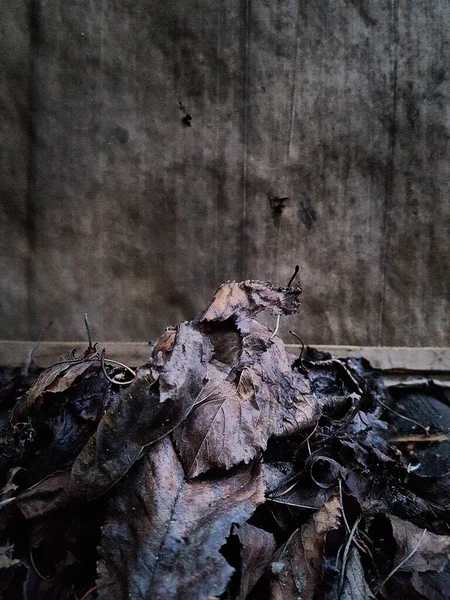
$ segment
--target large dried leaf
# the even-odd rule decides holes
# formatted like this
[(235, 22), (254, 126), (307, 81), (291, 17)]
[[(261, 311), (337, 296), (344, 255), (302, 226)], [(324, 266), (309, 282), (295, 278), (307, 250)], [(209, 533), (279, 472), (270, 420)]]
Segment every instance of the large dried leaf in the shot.
[[(257, 457), (261, 451), (266, 448), (268, 439), (273, 436), (285, 436), (305, 429), (316, 422), (320, 409), (318, 403), (308, 396), (309, 388), (306, 380), (296, 371), (292, 370), (289, 358), (285, 351), (283, 342), (278, 338), (270, 339), (270, 333), (267, 328), (256, 323), (247, 323), (241, 344), (243, 348), (238, 370), (230, 369), (221, 363), (208, 365), (208, 381), (188, 417), (174, 432), (174, 440), (188, 477), (194, 477), (213, 468), (229, 468), (242, 462), (247, 463)], [(250, 348), (255, 348), (254, 354)]]
[(86, 502), (97, 497), (109, 489), (122, 478), (139, 456), (142, 449), (142, 445), (129, 439), (129, 432), (135, 423), (144, 402), (148, 401), (148, 392), (150, 385), (145, 377), (138, 377), (121, 395), (114, 398), (113, 403), (101, 420), (95, 433), (88, 441), (75, 460), (74, 464), (62, 474), (58, 472), (21, 493), (16, 499), (16, 503), (27, 519), (40, 516), (61, 508), (71, 502)]
[(338, 497), (333, 497), (299, 529), (294, 532), (284, 546), (274, 554), (271, 569), (271, 582), (270, 586), (271, 600), (283, 600), (300, 597), (304, 600), (312, 600), (317, 585), (321, 580), (323, 565), (323, 551), (326, 534), (331, 530), (339, 527), (341, 516), (341, 507)]
[(200, 334), (187, 325), (181, 324), (174, 335), (171, 351), (164, 354), (164, 361), (159, 365), (156, 383), (150, 383), (147, 370), (143, 369), (129, 387), (113, 398), (112, 404), (99, 422), (96, 433), (91, 437), (75, 460), (70, 472), (65, 472), (65, 483), (60, 487), (61, 475), (56, 472), (54, 485), (51, 476), (19, 495), (15, 501), (27, 518), (39, 516), (60, 508), (71, 502), (82, 503), (90, 501), (103, 494), (118, 482), (141, 455), (145, 446), (152, 444), (166, 435), (186, 417), (202, 387), (206, 372), (206, 362), (210, 355), (209, 345)]
[(139, 409), (136, 413), (131, 433), (132, 440), (144, 446), (155, 441), (176, 427), (189, 413), (201, 392), (206, 380), (207, 372), (207, 366), (212, 354), (212, 348), (207, 338), (187, 323), (181, 323), (175, 330), (164, 335), (161, 341), (157, 343), (153, 351), (151, 365), (152, 369), (153, 383), (146, 401), (139, 401)]
[(225, 321), (231, 317), (242, 318), (252, 318), (265, 309), (269, 309), (276, 314), (291, 314), (299, 310), (300, 304), (300, 296), (302, 292), (301, 287), (291, 288), (278, 288), (268, 283), (248, 280), (242, 282), (226, 282), (217, 291), (211, 305), (197, 320), (202, 321)]
[(415, 548), (415, 550), (408, 560), (401, 565), (399, 571), (413, 571), (417, 572), (434, 571), (441, 571), (450, 564), (450, 536), (437, 535), (427, 530), (424, 535), (424, 530), (407, 521), (402, 520), (390, 514), (389, 518), (392, 528), (393, 535), (396, 543), (395, 557), (394, 561), (396, 565), (403, 561)]
[(98, 566), (99, 598), (138, 598), (156, 600), (206, 598), (223, 592), (233, 570), (219, 551), (230, 532), (232, 524), (244, 522), (264, 499), (263, 483), (259, 466), (243, 466), (210, 480), (188, 482), (170, 440), (168, 436), (153, 447), (116, 490), (114, 497), (110, 500), (100, 548), (101, 559)]
[(266, 569), (276, 548), (275, 540), (273, 535), (263, 530), (248, 523), (244, 523), (241, 525), (234, 525), (232, 533), (238, 537), (241, 546), (240, 567), (240, 576), (239, 593), (236, 600), (245, 600), (259, 579)]

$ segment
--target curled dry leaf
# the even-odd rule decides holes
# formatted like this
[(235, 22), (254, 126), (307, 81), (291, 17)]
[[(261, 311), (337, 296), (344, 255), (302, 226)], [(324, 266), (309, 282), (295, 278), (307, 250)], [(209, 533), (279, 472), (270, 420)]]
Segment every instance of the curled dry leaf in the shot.
[(240, 561), (240, 577), (239, 592), (236, 600), (245, 600), (259, 579), (266, 569), (276, 548), (275, 540), (273, 535), (263, 530), (248, 523), (244, 523), (241, 525), (233, 525), (232, 533), (238, 537), (241, 546)]
[(243, 282), (227, 282), (221, 285), (217, 291), (210, 307), (198, 317), (198, 321), (224, 321), (233, 316), (239, 318), (253, 318), (259, 313), (266, 309), (270, 309), (274, 314), (291, 314), (299, 310), (300, 304), (301, 287), (289, 288), (276, 287), (270, 284), (258, 281), (247, 280)]
[(48, 368), (39, 375), (34, 384), (23, 399), (17, 403), (14, 408), (12, 416), (14, 421), (24, 418), (32, 406), (38, 406), (42, 403), (44, 393), (56, 393), (61, 392), (69, 388), (75, 380), (83, 374), (92, 364), (89, 360), (92, 353), (89, 348), (78, 362), (74, 362), (76, 359), (73, 351), (62, 357), (60, 362)]
[(313, 600), (316, 587), (321, 580), (323, 565), (323, 553), (326, 534), (331, 530), (339, 528), (341, 517), (341, 508), (339, 498), (335, 496), (330, 500), (299, 529), (294, 532), (284, 546), (277, 551), (272, 558), (271, 573), (270, 596), (271, 600), (283, 600), (300, 597), (304, 600)]
[(219, 595), (224, 591), (233, 570), (219, 551), (229, 534), (233, 523), (243, 523), (264, 500), (264, 488), (259, 465), (243, 465), (211, 480), (187, 481), (170, 439), (166, 437), (155, 445), (117, 489), (109, 503), (100, 548), (101, 559), (98, 565), (99, 598), (149, 598), (153, 600), (173, 598), (184, 600)]
[(288, 476), (280, 481), (276, 489), (271, 489), (271, 500), (281, 507), (283, 504), (288, 507), (308, 508), (319, 508), (325, 504), (331, 497), (334, 493), (339, 477), (344, 475), (347, 471), (341, 465), (327, 455), (323, 454), (323, 450), (318, 450), (309, 456), (305, 463), (304, 469), (299, 473)]

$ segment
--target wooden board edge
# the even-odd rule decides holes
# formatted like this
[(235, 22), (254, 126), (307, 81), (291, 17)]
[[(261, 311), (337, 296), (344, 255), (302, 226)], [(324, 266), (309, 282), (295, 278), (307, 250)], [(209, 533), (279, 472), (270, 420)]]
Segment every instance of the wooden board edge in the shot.
[[(331, 353), (339, 358), (350, 357), (365, 357), (376, 368), (386, 370), (402, 370), (414, 372), (450, 372), (450, 347), (380, 347), (321, 345), (310, 345), (319, 350)], [(107, 356), (133, 366), (137, 366), (146, 362), (150, 354), (151, 349), (147, 342), (106, 342), (99, 345), (105, 347)], [(41, 342), (33, 353), (33, 360), (38, 367), (46, 367), (57, 361), (61, 355), (75, 348), (80, 355), (86, 348), (86, 342), (50, 342)], [(0, 366), (20, 367), (27, 364), (31, 353), (36, 346), (36, 341), (12, 341), (0, 340)], [(286, 344), (289, 353), (299, 353), (301, 347), (298, 345)]]

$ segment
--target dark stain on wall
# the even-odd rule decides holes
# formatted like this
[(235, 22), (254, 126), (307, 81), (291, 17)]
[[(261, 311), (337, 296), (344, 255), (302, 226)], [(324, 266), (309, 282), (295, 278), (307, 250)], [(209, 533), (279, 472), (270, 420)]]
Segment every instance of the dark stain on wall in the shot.
[(307, 230), (311, 230), (314, 226), (317, 220), (317, 215), (316, 211), (312, 205), (309, 197), (304, 198), (299, 201), (298, 215), (300, 220), (306, 228)]

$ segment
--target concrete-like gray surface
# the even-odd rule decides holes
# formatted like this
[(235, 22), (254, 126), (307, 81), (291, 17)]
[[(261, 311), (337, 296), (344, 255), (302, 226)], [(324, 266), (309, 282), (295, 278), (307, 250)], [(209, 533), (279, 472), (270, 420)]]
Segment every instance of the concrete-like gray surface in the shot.
[[(168, 325), (190, 317), (203, 308), (223, 279), (259, 278), (285, 285), (298, 262), (305, 295), (301, 314), (281, 326), (283, 334), (292, 328), (310, 344), (445, 346), (449, 343), (450, 285), (449, 234), (449, 71), (450, 7), (443, 1), (293, 0), (168, 1), (70, 2), (34, 0), (28, 5), (19, 3), (6, 14), (7, 48), (6, 88), (0, 89), (3, 128), (0, 192), (4, 201), (2, 263), (0, 339), (34, 339), (50, 319), (54, 323), (45, 336), (58, 341), (83, 337), (83, 313), (87, 311), (97, 338), (105, 340), (145, 340), (155, 338)], [(190, 127), (182, 121), (187, 112), (191, 116)], [(277, 211), (277, 198), (288, 197)]]

